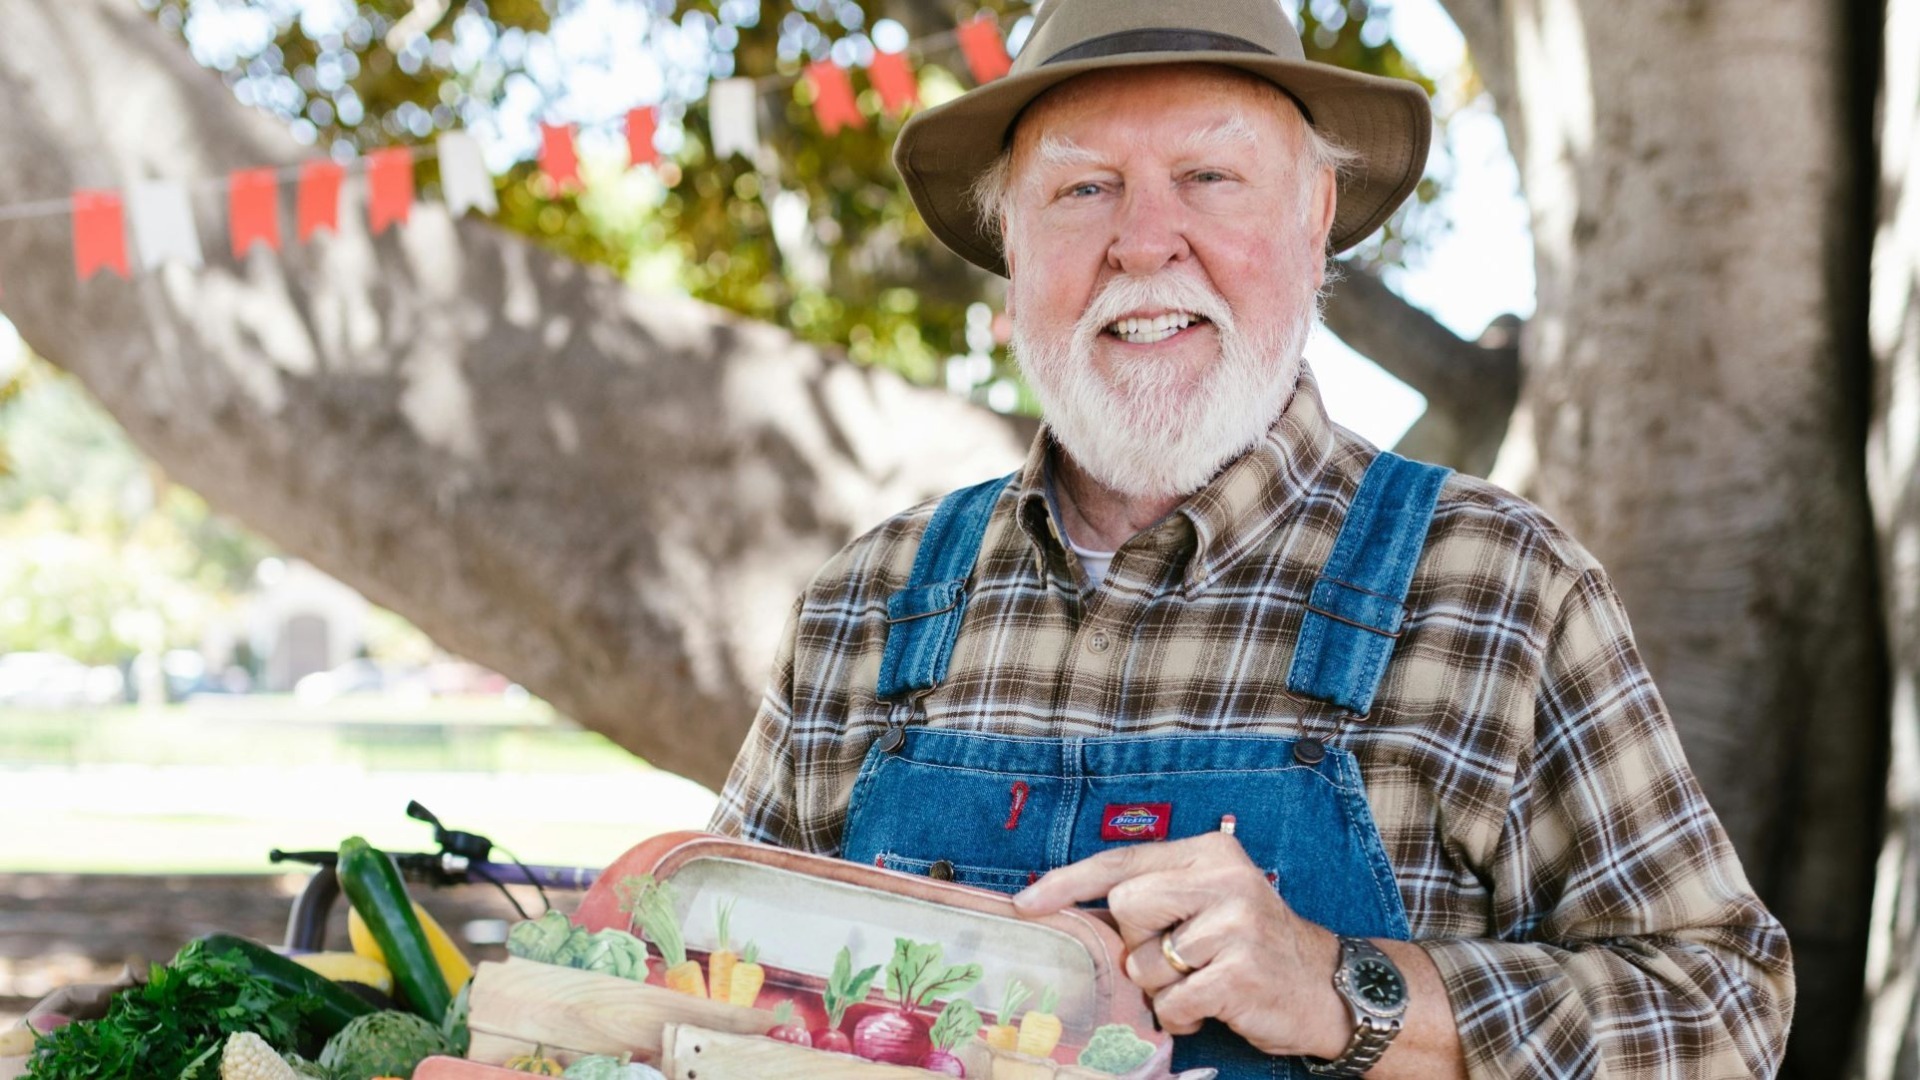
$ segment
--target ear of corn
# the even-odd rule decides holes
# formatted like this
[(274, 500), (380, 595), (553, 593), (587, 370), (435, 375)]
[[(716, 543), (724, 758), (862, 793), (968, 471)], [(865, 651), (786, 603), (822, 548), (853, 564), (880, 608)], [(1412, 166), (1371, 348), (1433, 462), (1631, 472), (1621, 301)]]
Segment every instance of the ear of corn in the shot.
[(301, 1080), (299, 1074), (258, 1034), (248, 1031), (230, 1034), (221, 1050), (220, 1080)]

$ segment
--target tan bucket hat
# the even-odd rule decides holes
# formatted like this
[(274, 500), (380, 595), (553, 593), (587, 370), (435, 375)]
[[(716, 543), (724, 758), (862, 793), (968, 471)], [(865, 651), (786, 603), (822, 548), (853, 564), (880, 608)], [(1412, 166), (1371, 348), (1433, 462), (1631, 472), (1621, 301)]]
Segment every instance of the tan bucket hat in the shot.
[(1330, 246), (1336, 253), (1354, 245), (1379, 226), (1415, 187), (1425, 168), (1432, 130), (1430, 109), (1424, 89), (1409, 81), (1365, 75), (1305, 59), (1299, 35), (1275, 0), (1046, 0), (1009, 75), (910, 118), (900, 133), (892, 156), (916, 205), (934, 234), (966, 260), (1005, 277), (1006, 269), (997, 239), (981, 227), (969, 197), (973, 183), (1002, 151), (1021, 112), (1044, 92), (1078, 75), (1102, 69), (1173, 63), (1215, 63), (1244, 70), (1278, 85), (1295, 99), (1317, 130), (1359, 156), (1340, 179)]

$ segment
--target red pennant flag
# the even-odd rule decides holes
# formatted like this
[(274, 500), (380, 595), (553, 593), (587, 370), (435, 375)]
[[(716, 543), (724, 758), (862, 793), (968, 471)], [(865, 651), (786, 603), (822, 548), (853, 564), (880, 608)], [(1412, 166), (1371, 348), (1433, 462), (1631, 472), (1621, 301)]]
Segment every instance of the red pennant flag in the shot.
[(540, 126), (541, 146), (539, 157), (540, 166), (557, 192), (582, 186), (574, 138), (574, 127), (570, 125), (553, 125), (542, 122)]
[(849, 73), (829, 59), (808, 64), (806, 74), (814, 93), (816, 114), (826, 134), (833, 135), (843, 127), (864, 128), (864, 119), (857, 106)]
[(992, 13), (983, 13), (957, 27), (959, 42), (977, 84), (985, 84), (1005, 76), (1010, 70), (1011, 63), (1001, 37), (997, 19)]
[(654, 164), (658, 162), (658, 155), (653, 143), (657, 124), (656, 110), (652, 107), (642, 107), (630, 110), (627, 115), (627, 134), (631, 165)]
[(280, 246), (278, 207), (278, 179), (274, 169), (237, 170), (229, 178), (229, 227), (232, 250), (236, 260), (243, 259), (249, 247), (256, 242), (264, 243), (270, 250), (278, 250)]
[(375, 151), (367, 155), (367, 169), (370, 191), (369, 214), (371, 232), (378, 236), (393, 224), (406, 225), (414, 198), (414, 180), (412, 154), (407, 147), (394, 147)]
[(297, 190), (297, 232), (299, 241), (305, 243), (321, 230), (337, 233), (337, 225), (340, 191), (345, 172), (344, 167), (327, 160), (317, 160), (308, 163), (302, 168)]
[(74, 220), (74, 254), (77, 279), (84, 282), (102, 268), (113, 269), (124, 278), (130, 278), (121, 196), (115, 191), (82, 190), (74, 193), (72, 201)]
[(868, 70), (869, 80), (880, 95), (887, 111), (896, 115), (918, 102), (919, 98), (916, 78), (903, 53), (876, 52)]

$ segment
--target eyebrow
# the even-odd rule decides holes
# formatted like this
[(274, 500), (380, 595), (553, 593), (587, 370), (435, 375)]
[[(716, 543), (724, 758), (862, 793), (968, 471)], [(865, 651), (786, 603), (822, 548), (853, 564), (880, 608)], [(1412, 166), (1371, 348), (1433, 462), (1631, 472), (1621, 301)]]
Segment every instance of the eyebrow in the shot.
[(1196, 152), (1217, 150), (1232, 144), (1251, 144), (1257, 142), (1258, 136), (1244, 117), (1236, 113), (1226, 120), (1193, 132), (1182, 141), (1182, 148), (1190, 152)]
[[(1214, 151), (1234, 144), (1251, 144), (1257, 141), (1258, 135), (1243, 116), (1236, 114), (1225, 120), (1194, 131), (1181, 141), (1181, 149), (1190, 153)], [(1099, 164), (1103, 159), (1101, 154), (1068, 137), (1051, 133), (1043, 136), (1035, 148), (1034, 153), (1040, 164), (1047, 167), (1056, 167)]]
[(1034, 151), (1041, 164), (1050, 167), (1095, 164), (1102, 160), (1100, 154), (1068, 137), (1052, 134), (1043, 136)]

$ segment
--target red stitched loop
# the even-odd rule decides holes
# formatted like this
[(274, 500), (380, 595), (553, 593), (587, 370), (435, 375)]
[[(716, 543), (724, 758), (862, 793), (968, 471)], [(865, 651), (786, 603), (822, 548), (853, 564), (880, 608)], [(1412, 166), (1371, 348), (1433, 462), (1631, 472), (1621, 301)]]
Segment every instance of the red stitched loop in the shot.
[(884, 853), (880, 854), (877, 854), (874, 860), (874, 866), (881, 868), (885, 868), (884, 859)]
[(1012, 801), (1010, 813), (1004, 825), (1005, 830), (1012, 830), (1016, 827), (1027, 800), (1030, 788), (1026, 782), (1016, 782), (1012, 785), (1011, 792)]
[(1277, 872), (1269, 872), (1266, 876), (1270, 885), (1277, 885)]
[(1037, 881), (1040, 875), (1036, 872), (1032, 872), (1030, 871), (1027, 876), (1027, 885), (1031, 886)]

